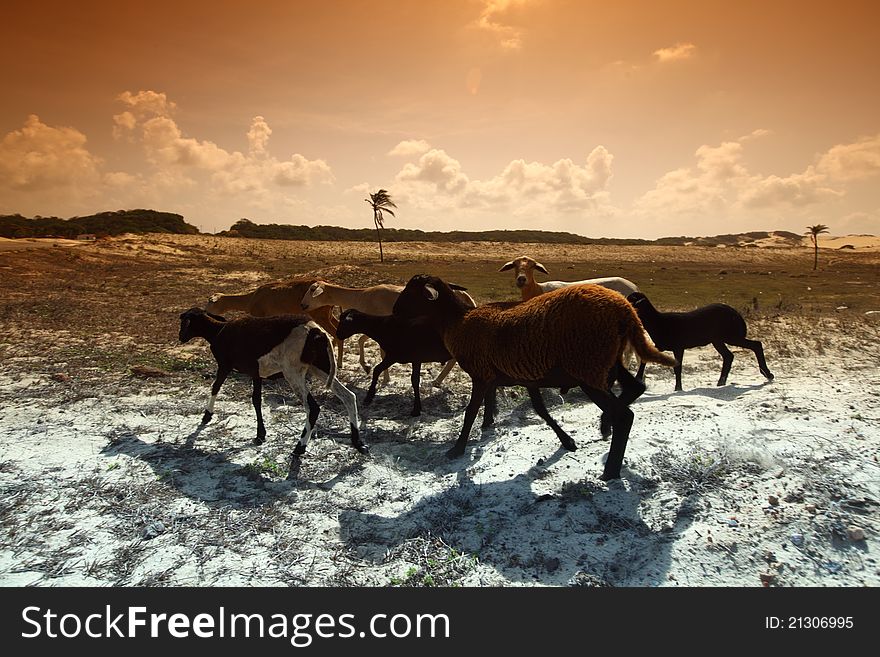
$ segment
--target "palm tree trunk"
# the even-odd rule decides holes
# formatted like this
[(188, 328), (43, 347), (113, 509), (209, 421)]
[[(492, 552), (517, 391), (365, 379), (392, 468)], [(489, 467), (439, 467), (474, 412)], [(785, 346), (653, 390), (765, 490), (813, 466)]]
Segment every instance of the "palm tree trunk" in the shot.
[(380, 262), (383, 263), (384, 261), (384, 256), (382, 244), (380, 228), (378, 221), (374, 213), (374, 223), (376, 227), (377, 235), (380, 251)]
[(818, 243), (817, 236), (813, 236), (814, 248), (814, 262), (813, 271), (817, 270), (818, 254)]

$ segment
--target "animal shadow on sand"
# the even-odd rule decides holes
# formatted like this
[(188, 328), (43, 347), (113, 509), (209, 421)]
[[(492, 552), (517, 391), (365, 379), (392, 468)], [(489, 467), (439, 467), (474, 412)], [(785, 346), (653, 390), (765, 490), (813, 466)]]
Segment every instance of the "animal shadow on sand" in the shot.
[[(399, 468), (415, 471), (457, 472), (463, 468), (459, 459), (448, 460), (445, 453), (454, 444), (460, 430), (465, 406), (454, 408), (440, 414), (423, 410), (422, 417), (412, 418), (407, 415), (411, 402), (397, 399), (379, 407), (375, 401), (364, 423), (364, 439), (370, 446), (372, 455), (377, 458), (392, 457)], [(506, 441), (518, 439), (516, 434), (529, 427), (547, 425), (534, 411), (530, 402), (502, 391), (498, 395), (498, 411), (493, 425), (484, 429), (480, 427), (481, 411), (471, 432), (467, 452), (471, 456), (464, 462), (477, 458), (499, 438)], [(589, 429), (578, 439), (582, 444), (602, 440), (598, 429), (599, 413), (597, 408), (595, 434), (591, 439)], [(550, 409), (562, 403), (562, 398), (549, 391), (543, 391), (545, 402)], [(574, 436), (579, 431), (575, 428), (568, 428)], [(593, 402), (583, 401), (589, 405)]]
[(458, 471), (457, 484), (435, 495), (424, 497), (408, 510), (393, 517), (352, 510), (339, 512), (340, 538), (363, 559), (382, 564), (400, 546), (433, 536), (442, 538), (445, 543), (495, 569), (509, 581), (551, 585), (620, 586), (651, 586), (666, 581), (674, 541), (692, 522), (695, 497), (685, 499), (674, 513), (674, 522), (649, 526), (638, 510), (656, 488), (656, 484), (624, 469), (625, 483), (618, 481), (608, 484), (588, 478), (580, 482), (566, 482), (552, 492), (536, 493), (548, 471), (565, 452), (561, 449), (543, 463), (509, 479), (478, 484), (471, 480), (465, 467)]
[[(168, 483), (183, 495), (210, 505), (237, 508), (251, 508), (295, 496), (296, 490), (315, 489), (327, 490), (351, 475), (355, 475), (364, 468), (364, 458), (352, 449), (351, 461), (333, 470), (308, 453), (301, 457), (288, 457), (295, 440), (284, 445), (283, 452), (288, 455), (282, 459), (273, 459), (269, 451), (262, 448), (255, 454), (253, 462), (241, 464), (233, 460), (236, 456), (254, 447), (246, 443), (217, 450), (195, 446), (195, 442), (206, 425), (201, 425), (181, 442), (146, 442), (131, 432), (116, 439), (101, 450), (101, 454), (108, 457), (122, 454), (139, 460), (150, 466), (159, 479)], [(350, 450), (346, 435), (329, 436), (324, 436), (338, 443), (341, 450)], [(260, 467), (260, 462), (267, 459), (271, 466), (271, 473)], [(304, 471), (310, 474), (309, 478), (302, 477)], [(286, 468), (286, 479), (280, 477)], [(314, 451), (314, 439), (309, 446)]]
[(724, 386), (695, 388), (682, 391), (670, 391), (663, 393), (653, 393), (650, 389), (634, 403), (648, 403), (689, 396), (696, 396), (709, 397), (721, 401), (731, 401), (747, 393), (772, 385), (772, 381), (764, 381), (760, 383), (747, 385), (740, 385), (729, 383)]

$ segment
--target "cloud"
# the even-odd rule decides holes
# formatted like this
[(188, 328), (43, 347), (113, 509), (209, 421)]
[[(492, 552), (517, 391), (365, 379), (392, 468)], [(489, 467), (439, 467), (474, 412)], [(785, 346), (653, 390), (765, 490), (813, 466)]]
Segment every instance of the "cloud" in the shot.
[(771, 135), (774, 133), (771, 130), (759, 128), (746, 135), (739, 137), (737, 141), (744, 143), (749, 141)]
[(852, 181), (865, 179), (880, 174), (880, 134), (872, 136), (863, 137), (854, 143), (835, 145), (819, 158), (816, 169), (837, 181)]
[(117, 96), (117, 100), (130, 108), (140, 117), (150, 114), (154, 115), (169, 116), (176, 107), (175, 103), (168, 100), (165, 93), (146, 90), (142, 90), (135, 94), (129, 91), (126, 91)]
[(469, 179), (462, 171), (460, 163), (441, 149), (431, 149), (420, 157), (417, 163), (409, 163), (396, 175), (396, 180), (400, 182), (416, 182), (425, 183), (433, 187), (435, 191), (448, 195), (455, 195), (463, 192), (469, 183)]
[(845, 193), (827, 186), (825, 176), (817, 173), (811, 165), (805, 172), (784, 177), (773, 175), (755, 181), (752, 186), (741, 194), (741, 200), (744, 206), (756, 208), (761, 207), (772, 207), (788, 205), (797, 207), (814, 204), (837, 197)]
[(272, 129), (263, 116), (254, 116), (246, 134), (248, 141), (248, 152), (228, 151), (212, 141), (186, 136), (170, 114), (176, 104), (167, 100), (165, 94), (152, 91), (141, 91), (136, 94), (125, 92), (117, 98), (132, 110), (113, 117), (116, 125), (132, 132), (140, 126), (140, 139), (148, 160), (154, 167), (154, 177), (165, 186), (178, 179), (182, 186), (197, 184), (205, 175), (213, 191), (230, 194), (246, 193), (262, 197), (272, 194), (273, 187), (303, 187), (318, 183), (333, 181), (333, 174), (328, 164), (322, 159), (311, 160), (296, 152), (284, 161), (272, 156), (268, 149)]
[(55, 127), (42, 123), (37, 115), (30, 115), (21, 129), (7, 133), (0, 144), (0, 188), (34, 192), (92, 184), (100, 179), (99, 168), (102, 161), (86, 148), (86, 136), (72, 127)]
[(508, 14), (512, 7), (522, 6), (527, 0), (486, 0), (483, 9), (475, 24), (478, 28), (494, 35), (498, 40), (499, 45), (505, 50), (514, 51), (520, 50), (522, 46), (522, 30), (505, 23)]
[(693, 43), (678, 43), (670, 47), (663, 48), (656, 50), (653, 54), (660, 63), (664, 63), (685, 60), (695, 55), (697, 48)]
[(272, 133), (271, 129), (262, 116), (255, 116), (252, 121), (251, 127), (247, 134), (249, 146), (249, 151), (252, 156), (262, 156), (266, 155), (266, 149), (269, 138)]
[(449, 209), (456, 208), (507, 214), (521, 217), (539, 212), (543, 218), (557, 213), (568, 214), (577, 212), (606, 213), (612, 210), (608, 202), (608, 186), (612, 176), (612, 156), (603, 146), (598, 146), (587, 156), (585, 164), (579, 164), (567, 158), (548, 164), (517, 159), (510, 162), (497, 174), (485, 180), (472, 179), (464, 170), (460, 162), (441, 149), (434, 148), (420, 156), (416, 162), (407, 163), (396, 176), (392, 189), (405, 202), (415, 207), (427, 210)]
[(716, 217), (751, 208), (780, 209), (812, 205), (842, 196), (843, 191), (831, 187), (829, 177), (811, 165), (802, 172), (784, 176), (773, 175), (765, 176), (750, 172), (743, 162), (744, 143), (770, 133), (765, 130), (757, 130), (744, 137), (715, 146), (702, 145), (695, 152), (695, 166), (678, 168), (663, 175), (648, 192), (634, 202), (634, 208), (637, 213), (663, 217), (678, 215), (706, 217)]
[(405, 140), (400, 142), (386, 154), (390, 156), (402, 156), (407, 157), (424, 153), (430, 150), (431, 148), (430, 144), (424, 140), (411, 140)]

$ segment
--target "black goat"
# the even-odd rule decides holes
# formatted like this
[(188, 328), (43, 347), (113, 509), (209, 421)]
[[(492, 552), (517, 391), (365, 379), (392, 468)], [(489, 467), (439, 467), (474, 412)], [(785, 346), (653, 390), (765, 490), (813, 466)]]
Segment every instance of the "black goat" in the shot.
[[(674, 368), (676, 380), (675, 391), (682, 391), (681, 377), (683, 352), (687, 349), (712, 344), (723, 358), (722, 370), (717, 385), (722, 386), (726, 384), (734, 356), (726, 344), (750, 349), (755, 353), (761, 373), (770, 381), (774, 378), (767, 365), (761, 342), (745, 338), (747, 331), (746, 322), (737, 310), (725, 304), (717, 303), (704, 306), (688, 312), (660, 312), (651, 303), (644, 293), (636, 292), (627, 297), (638, 313), (643, 325), (658, 349), (673, 352), (677, 363)], [(643, 361), (636, 376), (643, 381), (645, 365)]]
[(179, 339), (182, 344), (196, 337), (203, 337), (209, 344), (218, 366), (216, 377), (211, 389), (211, 397), (201, 423), (208, 424), (213, 414), (213, 407), (221, 386), (232, 371), (236, 370), (253, 378), (252, 402), (256, 413), (258, 426), (254, 444), (264, 443), (266, 433), (261, 410), (262, 378), (269, 377), (280, 372), (295, 391), (299, 393), (308, 411), (306, 422), (294, 454), (302, 454), (315, 429), (315, 424), (320, 408), (306, 386), (306, 374), (320, 375), (345, 406), (350, 420), (352, 445), (363, 453), (368, 449), (360, 440), (357, 425), (356, 396), (337, 380), (334, 355), (328, 334), (306, 315), (287, 315), (268, 317), (245, 317), (241, 319), (229, 320), (196, 307), (181, 313)]
[(420, 368), (422, 363), (431, 362), (445, 363), (451, 359), (451, 355), (444, 345), (442, 337), (434, 325), (425, 317), (408, 318), (391, 315), (385, 316), (367, 314), (354, 309), (347, 309), (341, 314), (337, 331), (337, 337), (342, 340), (359, 333), (368, 336), (379, 344), (384, 353), (383, 359), (372, 369), (372, 380), (363, 404), (367, 405), (371, 403), (375, 395), (379, 375), (394, 364), (399, 363), (412, 365), (411, 381), (414, 393), (414, 400), (411, 416), (415, 417), (421, 415), (420, 382)]

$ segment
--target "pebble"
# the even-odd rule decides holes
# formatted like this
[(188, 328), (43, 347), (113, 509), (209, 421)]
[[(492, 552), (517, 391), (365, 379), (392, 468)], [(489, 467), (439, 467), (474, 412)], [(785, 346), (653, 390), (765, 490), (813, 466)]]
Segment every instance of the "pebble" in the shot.
[(773, 495), (769, 495), (768, 497), (768, 501), (770, 505), (774, 506), (778, 506), (779, 504), (779, 499), (777, 496)]
[(812, 514), (816, 514), (817, 510), (815, 505), (813, 504), (806, 504), (805, 508), (807, 512)]
[(863, 529), (855, 526), (851, 526), (847, 528), (847, 533), (850, 540), (855, 542), (865, 540), (865, 533)]
[(760, 573), (760, 579), (764, 587), (769, 587), (772, 582), (773, 582), (775, 578), (775, 574), (771, 573)]
[(148, 540), (154, 538), (160, 535), (166, 531), (165, 525), (160, 521), (156, 521), (149, 524), (144, 528), (143, 533), (143, 539)]
[(790, 538), (791, 543), (796, 546), (799, 547), (803, 545), (805, 541), (803, 534), (793, 534)]

